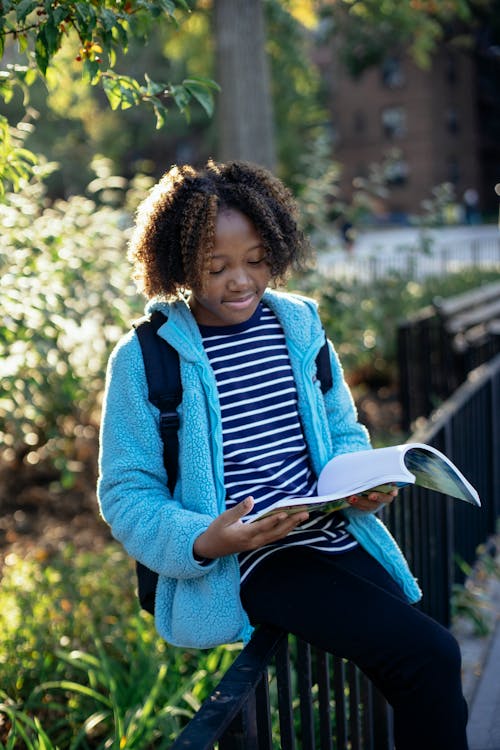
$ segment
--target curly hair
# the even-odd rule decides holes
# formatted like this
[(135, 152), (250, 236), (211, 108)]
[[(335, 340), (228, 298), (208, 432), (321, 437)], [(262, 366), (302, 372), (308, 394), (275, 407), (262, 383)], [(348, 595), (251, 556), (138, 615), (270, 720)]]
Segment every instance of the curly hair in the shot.
[(290, 270), (301, 268), (309, 250), (309, 243), (297, 225), (298, 209), (291, 193), (282, 182), (265, 169), (245, 162), (216, 163), (210, 159), (200, 171), (188, 165), (173, 166), (152, 189), (149, 195), (138, 208), (135, 227), (130, 241), (129, 255), (134, 267), (134, 278), (139, 289), (148, 297), (178, 297), (184, 290), (196, 286), (203, 288), (214, 247), (217, 215), (221, 209), (233, 209), (244, 213), (254, 225), (265, 247), (273, 281), (284, 280)]

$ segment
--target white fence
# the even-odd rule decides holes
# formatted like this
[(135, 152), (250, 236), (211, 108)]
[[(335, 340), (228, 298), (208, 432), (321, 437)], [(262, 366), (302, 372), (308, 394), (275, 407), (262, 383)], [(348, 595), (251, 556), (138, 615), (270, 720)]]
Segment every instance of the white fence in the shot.
[(456, 227), (429, 231), (424, 234), (418, 230), (390, 230), (366, 233), (358, 237), (352, 250), (346, 251), (339, 248), (319, 253), (317, 259), (317, 268), (321, 275), (331, 278), (367, 281), (395, 273), (414, 280), (430, 275), (439, 275), (459, 271), (467, 267), (475, 267), (500, 271), (500, 233), (496, 225), (483, 227)]

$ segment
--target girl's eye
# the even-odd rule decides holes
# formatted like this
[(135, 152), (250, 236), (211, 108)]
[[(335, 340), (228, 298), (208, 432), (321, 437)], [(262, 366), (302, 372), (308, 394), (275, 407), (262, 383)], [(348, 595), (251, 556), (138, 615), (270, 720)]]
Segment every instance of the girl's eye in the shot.
[(224, 271), (224, 267), (223, 267), (219, 269), (210, 269), (209, 273), (211, 274), (209, 275), (215, 275), (220, 274)]
[(267, 256), (263, 256), (263, 257), (257, 260), (254, 260), (248, 261), (250, 265), (258, 265), (266, 261), (267, 261)]

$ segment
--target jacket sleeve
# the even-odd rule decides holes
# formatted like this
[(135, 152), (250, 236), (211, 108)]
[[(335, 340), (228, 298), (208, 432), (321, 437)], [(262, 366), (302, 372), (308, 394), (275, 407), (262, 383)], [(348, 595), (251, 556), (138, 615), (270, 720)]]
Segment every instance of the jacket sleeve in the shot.
[(113, 535), (124, 547), (130, 556), (162, 575), (180, 579), (194, 578), (206, 574), (218, 561), (202, 566), (193, 557), (193, 542), (213, 520), (211, 516), (184, 509), (170, 494), (167, 487), (167, 477), (163, 462), (163, 447), (160, 435), (158, 410), (148, 400), (146, 379), (140, 347), (136, 335), (132, 332), (119, 343), (109, 360), (101, 426), (99, 466), (98, 499), (102, 515), (110, 526)]

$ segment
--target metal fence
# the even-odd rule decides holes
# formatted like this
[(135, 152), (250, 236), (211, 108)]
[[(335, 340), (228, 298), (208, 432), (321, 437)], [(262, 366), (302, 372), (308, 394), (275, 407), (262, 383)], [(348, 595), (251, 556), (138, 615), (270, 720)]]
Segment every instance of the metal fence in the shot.
[(398, 362), (402, 416), (401, 420), (403, 429), (408, 430), (415, 419), (429, 416), (439, 403), (445, 400), (466, 380), (467, 374), (477, 367), (500, 353), (500, 280), (448, 298), (439, 299), (408, 318), (399, 322), (397, 329), (397, 358)]
[[(217, 750), (295, 750), (298, 746), (302, 750), (392, 750), (393, 744), (390, 709), (382, 697), (351, 662), (335, 658), (277, 630), (262, 627), (258, 629), (211, 695), (174, 743), (170, 749)], [(450, 621), (450, 601), (452, 586), (464, 578), (460, 562), (473, 563), (478, 545), (494, 532), (500, 513), (500, 354), (491, 362), (478, 368), (429, 421), (424, 430), (413, 435), (409, 440), (432, 444), (447, 454), (478, 489), (483, 505), (482, 510), (418, 487), (405, 488), (387, 512), (384, 519), (400, 544), (424, 590), (421, 608), (446, 626)]]
[(341, 280), (354, 280), (367, 283), (391, 274), (414, 280), (421, 280), (428, 276), (455, 273), (471, 267), (487, 270), (495, 270), (500, 268), (500, 234), (496, 236), (458, 239), (454, 238), (450, 243), (431, 248), (428, 253), (416, 246), (396, 246), (389, 252), (382, 243), (379, 248), (375, 246), (372, 250), (350, 255), (340, 252), (319, 254), (317, 261), (318, 269), (325, 277)]

